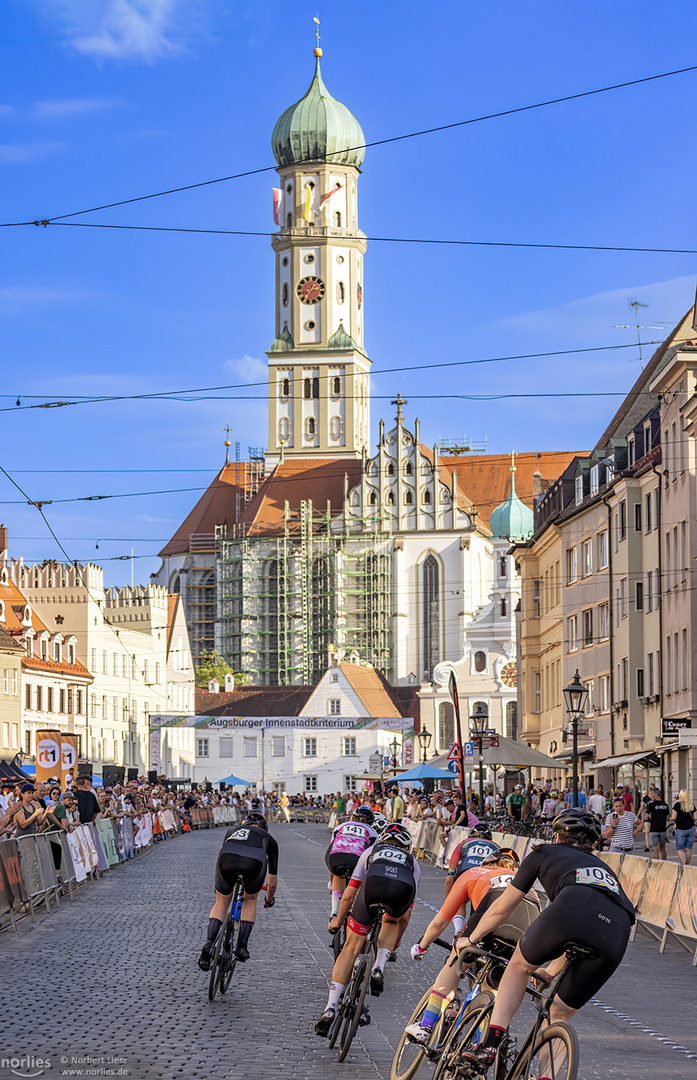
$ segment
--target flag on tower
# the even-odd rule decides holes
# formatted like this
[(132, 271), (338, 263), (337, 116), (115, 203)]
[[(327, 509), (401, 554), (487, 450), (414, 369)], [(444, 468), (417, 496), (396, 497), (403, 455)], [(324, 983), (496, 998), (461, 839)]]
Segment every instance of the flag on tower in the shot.
[(276, 225), (280, 225), (280, 210), (282, 195), (282, 188), (273, 188), (273, 212), (274, 222)]
[(334, 188), (329, 191), (322, 199), (320, 203), (320, 209), (324, 207), (328, 203), (330, 199), (340, 191), (343, 190), (344, 185), (338, 183)]
[(314, 181), (310, 180), (305, 185), (304, 221), (309, 222), (316, 208), (316, 201), (317, 189)]

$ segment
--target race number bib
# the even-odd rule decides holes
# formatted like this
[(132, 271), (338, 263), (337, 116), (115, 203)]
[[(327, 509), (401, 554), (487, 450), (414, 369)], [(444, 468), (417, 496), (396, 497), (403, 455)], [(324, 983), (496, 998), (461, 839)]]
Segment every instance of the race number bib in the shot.
[(484, 859), (497, 850), (494, 845), (484, 844), (468, 844), (462, 852), (463, 856), (479, 858)]
[(619, 892), (619, 884), (616, 878), (606, 870), (600, 867), (589, 867), (576, 870), (576, 883), (583, 885), (600, 886), (608, 889), (617, 895)]
[(503, 874), (491, 879), (490, 887), (491, 889), (500, 888), (505, 888), (513, 882), (513, 875), (507, 874)]
[(228, 836), (228, 841), (236, 840), (243, 841), (248, 840), (250, 834), (250, 830), (247, 828), (240, 828), (233, 832)]
[(375, 857), (373, 861), (377, 863), (384, 862), (393, 864), (406, 865), (408, 857), (406, 852), (393, 849), (382, 849)]
[(341, 827), (341, 836), (345, 835), (358, 837), (365, 840), (365, 829), (359, 825), (355, 824), (348, 824)]

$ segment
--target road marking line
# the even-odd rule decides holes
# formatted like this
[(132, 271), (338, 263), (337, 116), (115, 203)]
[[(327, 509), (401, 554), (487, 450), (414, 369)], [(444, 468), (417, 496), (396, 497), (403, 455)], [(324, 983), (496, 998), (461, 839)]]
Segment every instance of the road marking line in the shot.
[(697, 1060), (697, 1054), (679, 1044), (674, 1043), (673, 1040), (652, 1029), (644, 1027), (642, 1023), (624, 1014), (603, 1003), (596, 998), (591, 998), (591, 1003), (632, 1026), (638, 1027), (640, 1031), (650, 1037), (654, 1038), (668, 1048), (670, 1048), (679, 1053), (683, 1053), (688, 1059)]
[(325, 846), (319, 842), (313, 840), (303, 834), (297, 830), (290, 828), (290, 831), (294, 833), (302, 838), (307, 841), (318, 846)]

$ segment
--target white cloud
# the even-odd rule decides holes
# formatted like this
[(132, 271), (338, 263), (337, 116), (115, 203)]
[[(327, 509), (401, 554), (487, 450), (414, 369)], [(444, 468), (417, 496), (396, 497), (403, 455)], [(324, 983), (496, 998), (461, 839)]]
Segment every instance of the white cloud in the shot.
[(116, 103), (113, 99), (86, 98), (82, 99), (58, 99), (34, 103), (33, 113), (36, 117), (50, 119), (56, 118), (60, 119), (104, 110), (113, 107)]
[(64, 144), (59, 142), (40, 142), (38, 143), (0, 144), (0, 163), (7, 164), (25, 163), (39, 160), (62, 149)]
[(27, 310), (33, 310), (45, 307), (52, 304), (58, 304), (62, 305), (82, 302), (97, 295), (93, 290), (55, 286), (29, 285), (15, 285), (0, 288), (0, 311), (3, 315), (14, 314), (25, 314)]
[(268, 367), (266, 361), (245, 354), (241, 359), (228, 359), (224, 364), (224, 368), (242, 381), (250, 383), (259, 382), (266, 383), (268, 376)]
[(14, 111), (14, 107), (10, 105), (0, 104), (0, 117), (6, 116), (12, 114)]
[[(188, 21), (197, 14), (198, 0), (61, 0), (59, 18), (65, 25), (68, 44), (80, 53), (99, 59), (141, 60), (149, 63), (181, 52), (181, 22), (184, 18)], [(56, 0), (43, 0), (42, 6), (46, 17), (56, 18)]]

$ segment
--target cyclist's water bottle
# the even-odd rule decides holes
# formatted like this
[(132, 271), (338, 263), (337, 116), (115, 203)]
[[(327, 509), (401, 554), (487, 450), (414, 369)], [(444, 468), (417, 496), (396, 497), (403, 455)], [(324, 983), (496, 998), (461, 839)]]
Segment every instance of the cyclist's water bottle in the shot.
[(232, 919), (239, 921), (243, 902), (243, 898), (241, 897), (236, 900), (234, 900), (231, 906), (231, 915)]

